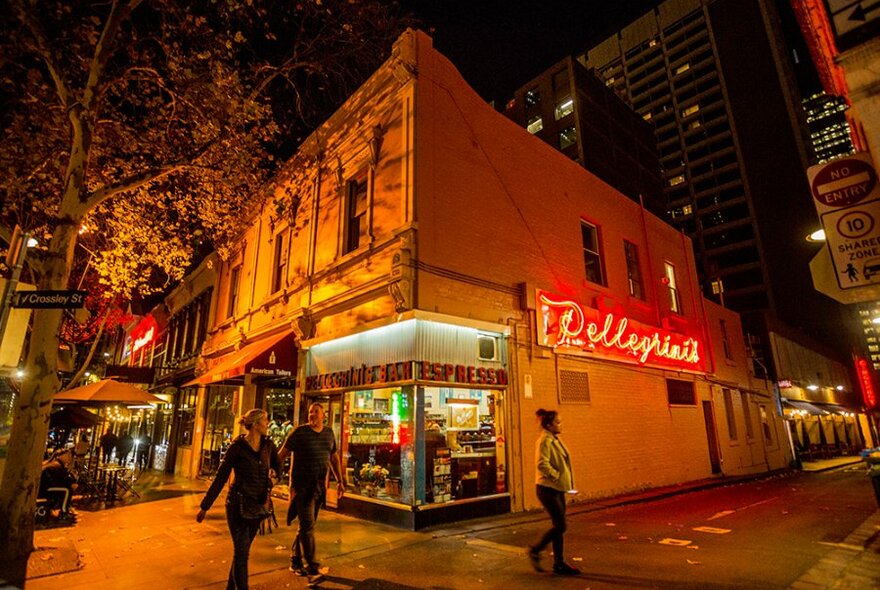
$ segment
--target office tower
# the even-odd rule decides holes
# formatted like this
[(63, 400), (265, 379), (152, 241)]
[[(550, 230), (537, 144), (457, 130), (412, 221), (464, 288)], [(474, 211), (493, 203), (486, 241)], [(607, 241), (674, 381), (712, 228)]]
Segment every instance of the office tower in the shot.
[(837, 157), (854, 154), (855, 150), (851, 136), (850, 126), (845, 114), (848, 106), (844, 98), (820, 92), (804, 100), (803, 104), (810, 133), (810, 139), (814, 154), (812, 163), (821, 164)]
[(524, 127), (533, 134), (579, 163), (632, 200), (643, 203), (648, 210), (663, 218), (665, 210), (657, 149), (652, 128), (611, 90), (599, 81), (597, 77), (569, 56), (514, 92), (513, 98), (506, 103), (504, 114)]

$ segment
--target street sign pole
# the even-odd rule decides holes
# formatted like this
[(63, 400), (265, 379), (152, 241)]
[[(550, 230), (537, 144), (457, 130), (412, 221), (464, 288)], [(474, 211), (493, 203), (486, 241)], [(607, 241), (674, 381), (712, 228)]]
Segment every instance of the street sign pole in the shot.
[(2, 342), (6, 329), (12, 305), (12, 300), (16, 290), (27, 252), (28, 244), (31, 235), (27, 232), (21, 232), (17, 226), (9, 245), (11, 256), (7, 256), (7, 262), (12, 263), (12, 272), (9, 281), (6, 282), (4, 292), (0, 301), (0, 342)]

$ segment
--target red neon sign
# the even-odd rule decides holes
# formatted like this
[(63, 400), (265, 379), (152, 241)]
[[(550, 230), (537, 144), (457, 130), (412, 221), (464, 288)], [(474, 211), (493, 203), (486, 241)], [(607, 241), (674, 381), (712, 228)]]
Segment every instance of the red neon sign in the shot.
[(862, 388), (863, 398), (866, 405), (869, 409), (876, 407), (876, 397), (873, 386), (870, 371), (870, 369), (866, 360), (859, 357), (856, 362), (857, 374)]
[(148, 315), (131, 331), (132, 345), (132, 353), (136, 352), (154, 340), (157, 332), (157, 323), (152, 315)]
[(693, 337), (643, 324), (625, 317), (607, 313), (603, 316), (598, 310), (586, 308), (575, 302), (563, 299), (539, 290), (538, 297), (543, 325), (543, 344), (548, 346), (577, 348), (635, 362), (641, 365), (657, 365), (703, 371), (703, 363), (699, 353), (700, 342)]

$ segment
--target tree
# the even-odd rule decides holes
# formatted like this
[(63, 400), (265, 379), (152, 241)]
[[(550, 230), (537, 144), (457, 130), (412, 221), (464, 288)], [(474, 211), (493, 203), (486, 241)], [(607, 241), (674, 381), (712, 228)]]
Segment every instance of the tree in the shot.
[[(79, 277), (71, 275), (84, 248), (76, 248), (82, 230), (91, 237), (89, 262), (113, 299), (167, 287), (182, 276), (199, 241), (208, 240), (221, 251), (253, 210), (263, 204), (265, 183), (281, 159), (380, 62), (405, 24), (390, 3), (373, 0), (109, 0), (105, 1), (13, 0), (0, 6), (0, 123), (4, 132), (0, 152), (0, 232), (5, 238), (16, 223), (42, 243), (28, 255), (29, 268), (39, 289), (58, 290), (76, 287)], [(35, 310), (19, 401), (15, 413), (0, 493), (0, 578), (24, 587), (28, 557), (33, 548), (33, 513), (52, 400), (60, 385), (56, 367), (62, 311)]]

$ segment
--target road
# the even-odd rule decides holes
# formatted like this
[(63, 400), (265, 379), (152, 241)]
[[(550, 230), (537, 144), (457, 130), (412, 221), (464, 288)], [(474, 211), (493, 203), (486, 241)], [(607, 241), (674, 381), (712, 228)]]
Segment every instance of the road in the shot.
[[(589, 589), (653, 588), (666, 589), (787, 588), (818, 561), (839, 546), (851, 532), (877, 509), (868, 479), (861, 467), (822, 473), (786, 475), (748, 483), (695, 492), (656, 501), (598, 511), (570, 511), (565, 555), (584, 573), (575, 580), (531, 572), (521, 549), (536, 538), (546, 525), (543, 519), (474, 533), (458, 533), (371, 557), (358, 567), (376, 572), (378, 579), (418, 588), (480, 588), (503, 589), (541, 587)], [(413, 569), (404, 564), (418, 564)]]

